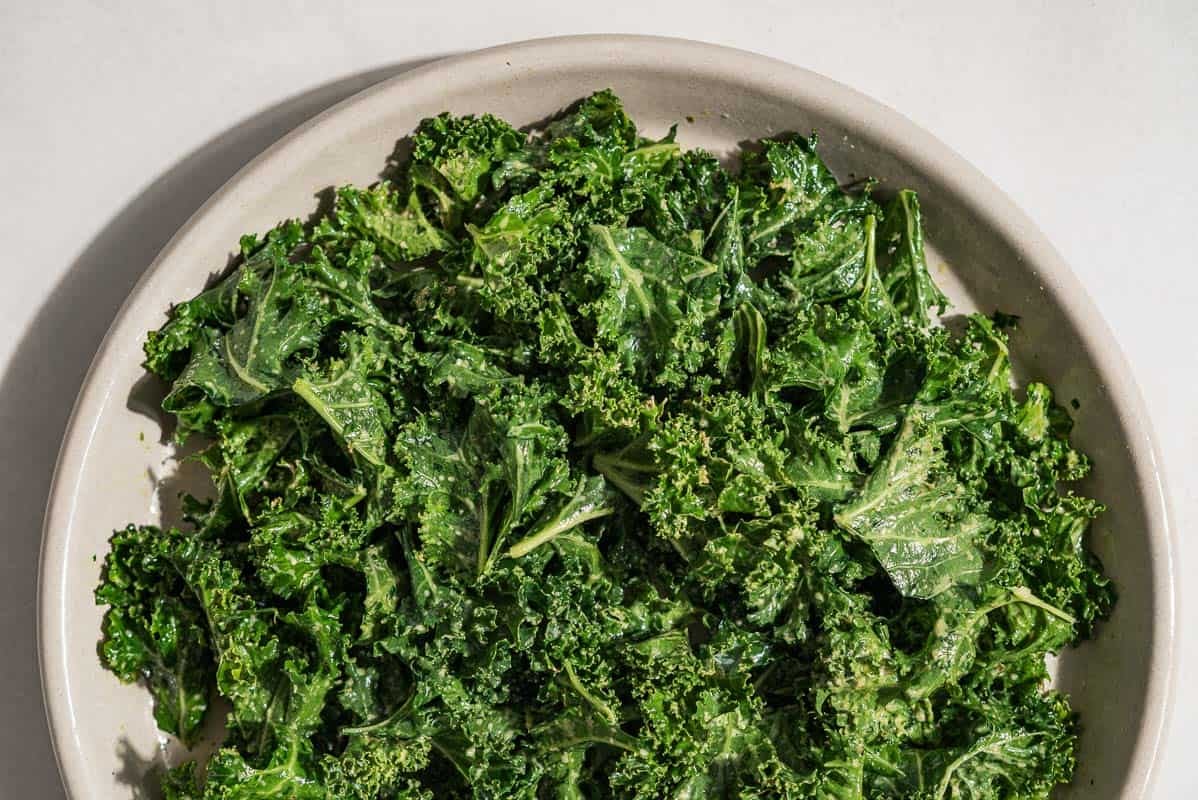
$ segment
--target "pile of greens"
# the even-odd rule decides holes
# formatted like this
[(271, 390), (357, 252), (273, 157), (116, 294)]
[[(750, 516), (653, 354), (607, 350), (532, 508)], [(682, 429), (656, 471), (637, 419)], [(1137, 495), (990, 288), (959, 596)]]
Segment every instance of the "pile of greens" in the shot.
[(162, 407), (175, 417), (180, 441), (196, 436), (216, 488), (211, 499), (187, 498), (185, 528), (132, 527), (115, 533), (97, 599), (108, 607), (100, 656), (119, 678), (148, 685), (160, 728), (192, 744), (217, 696), (227, 701), (227, 739), (205, 765), (185, 764), (163, 777), (167, 799), (595, 798), (1042, 798), (1073, 774), (1077, 727), (1066, 697), (1047, 689), (1046, 656), (1090, 634), (1115, 597), (1084, 537), (1100, 505), (1057, 487), (1084, 475), (1088, 461), (1067, 443), (1070, 420), (1041, 383), (1013, 393), (1003, 315), (930, 325), (946, 302), (927, 272), (917, 197), (907, 190), (881, 205), (866, 186), (846, 192), (817, 156), (814, 137), (783, 136), (747, 149), (735, 175), (707, 153), (641, 137), (614, 94), (600, 91), (532, 135), (491, 116), (426, 119), (391, 178), (369, 189), (343, 187), (324, 216), (244, 238), (236, 268), (205, 292), (177, 307), (146, 343), (147, 369), (170, 384)]

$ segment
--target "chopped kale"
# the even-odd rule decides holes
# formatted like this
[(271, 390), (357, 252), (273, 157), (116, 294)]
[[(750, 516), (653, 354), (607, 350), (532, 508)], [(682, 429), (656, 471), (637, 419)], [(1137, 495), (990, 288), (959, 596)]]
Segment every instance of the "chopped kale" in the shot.
[(114, 534), (96, 600), (107, 606), (100, 657), (119, 678), (149, 687), (159, 728), (193, 743), (217, 694), (228, 702), (227, 739), (206, 764), (185, 763), (163, 778), (167, 800), (524, 798), (528, 800), (630, 798), (1043, 798), (1073, 774), (1078, 727), (1065, 697), (1047, 687), (1046, 656), (1089, 636), (1114, 603), (1114, 591), (1085, 540), (1101, 505), (1063, 488), (1087, 473), (1088, 460), (1068, 444), (1071, 421), (1042, 383), (1014, 390), (1005, 336), (1015, 316), (971, 317), (959, 334), (933, 323), (947, 303), (928, 271), (918, 199), (910, 190), (876, 201), (868, 183), (846, 192), (818, 156), (814, 136), (767, 139), (731, 174), (708, 154), (640, 136), (615, 94), (593, 95), (530, 136), (495, 118), (444, 115), (423, 122), (396, 178), (365, 189), (344, 186), (327, 216), (243, 239), (241, 260), (221, 282), (176, 308), (146, 344), (146, 367), (170, 386), (164, 405), (213, 477), (212, 497), (188, 499), (180, 527), (131, 527)]

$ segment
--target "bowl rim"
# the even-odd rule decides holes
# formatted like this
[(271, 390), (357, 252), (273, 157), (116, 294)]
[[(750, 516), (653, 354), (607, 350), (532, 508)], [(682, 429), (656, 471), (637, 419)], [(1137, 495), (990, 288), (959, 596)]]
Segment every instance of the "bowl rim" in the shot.
[(906, 159), (918, 173), (931, 175), (1016, 248), (1019, 258), (1036, 266), (1045, 291), (1078, 332), (1079, 339), (1106, 382), (1119, 423), (1139, 447), (1128, 450), (1149, 520), (1147, 539), (1150, 550), (1153, 634), (1145, 706), (1130, 767), (1122, 788), (1123, 798), (1148, 796), (1156, 777), (1163, 736), (1171, 716), (1179, 654), (1175, 637), (1178, 593), (1175, 575), (1178, 545), (1158, 447), (1142, 396), (1122, 350), (1083, 287), (1045, 235), (1004, 192), (956, 152), (897, 111), (841, 83), (795, 65), (749, 51), (674, 37), (610, 34), (547, 37), (509, 43), (439, 59), (384, 80), (336, 104), (295, 128), (242, 167), (189, 218), (167, 243), (139, 279), (113, 319), (84, 379), (65, 430), (47, 501), (39, 563), (37, 611), (37, 647), (44, 700), (53, 748), (68, 797), (85, 797), (73, 707), (67, 695), (54, 689), (67, 685), (63, 637), (54, 633), (62, 614), (64, 553), (74, 513), (75, 492), (98, 420), (96, 410), (117, 387), (102, 378), (118, 354), (117, 333), (129, 325), (136, 299), (158, 280), (194, 233), (212, 217), (238, 212), (237, 196), (269, 182), (287, 164), (289, 155), (328, 144), (359, 114), (363, 114), (409, 92), (424, 93), (435, 87), (448, 94), (454, 84), (501, 68), (515, 57), (535, 71), (630, 61), (776, 91), (781, 89), (852, 128), (863, 129), (882, 146)]

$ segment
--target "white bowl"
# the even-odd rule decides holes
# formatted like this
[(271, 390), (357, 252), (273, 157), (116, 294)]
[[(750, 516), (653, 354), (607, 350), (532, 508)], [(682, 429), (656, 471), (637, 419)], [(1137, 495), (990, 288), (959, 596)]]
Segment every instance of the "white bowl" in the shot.
[(960, 310), (997, 308), (1023, 317), (1011, 349), (1023, 375), (1045, 380), (1066, 397), (1080, 399), (1075, 440), (1094, 460), (1093, 476), (1083, 490), (1111, 507), (1095, 526), (1093, 545), (1120, 589), (1119, 604), (1094, 641), (1061, 655), (1057, 680), (1082, 714), (1081, 766), (1065, 797), (1138, 798), (1147, 793), (1166, 716), (1175, 661), (1173, 564), (1167, 505), (1144, 408), (1115, 341), (1065, 264), (1039, 231), (995, 186), (953, 152), (897, 113), (819, 75), (757, 55), (683, 40), (623, 36), (554, 38), (504, 46), (430, 64), (369, 88), (298, 128), (239, 172), (194, 215), (151, 265), (118, 314), (86, 378), (64, 440), (46, 516), (40, 578), (40, 649), (45, 695), (56, 752), (68, 792), (74, 800), (112, 800), (134, 796), (147, 774), (179, 755), (156, 731), (145, 690), (120, 684), (100, 666), (96, 653), (102, 612), (91, 599), (111, 531), (130, 522), (157, 522), (169, 498), (161, 485), (173, 468), (170, 446), (162, 444), (154, 404), (141, 399), (141, 347), (146, 331), (161, 325), (171, 304), (191, 297), (224, 266), (243, 232), (267, 230), (283, 218), (309, 215), (316, 206), (315, 192), (336, 184), (373, 182), (395, 144), (423, 118), (447, 110), (458, 113), (492, 112), (520, 125), (541, 120), (597, 88), (613, 87), (648, 134), (660, 134), (677, 121), (682, 144), (731, 154), (740, 142), (788, 130), (819, 130), (822, 153), (838, 175), (876, 176), (885, 188), (911, 187), (919, 191), (937, 276)]

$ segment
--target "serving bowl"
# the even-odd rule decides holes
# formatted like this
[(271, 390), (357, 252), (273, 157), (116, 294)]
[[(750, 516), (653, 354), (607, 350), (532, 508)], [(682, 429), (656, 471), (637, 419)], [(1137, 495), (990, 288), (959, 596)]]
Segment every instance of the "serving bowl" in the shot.
[(1042, 234), (996, 187), (952, 151), (894, 111), (816, 74), (754, 54), (681, 40), (621, 35), (536, 40), (450, 58), (381, 82), (313, 119), (264, 152), (219, 190), (174, 237), (143, 276), (117, 316), (86, 378), (66, 433), (48, 505), (41, 563), (39, 643), (47, 711), (63, 780), (72, 800), (116, 800), (136, 796), (163, 765), (186, 755), (155, 729), (147, 691), (122, 684), (101, 668), (96, 652), (102, 613), (91, 598), (111, 531), (130, 522), (170, 522), (175, 495), (187, 479), (156, 410), (156, 392), (139, 367), (145, 332), (161, 325), (171, 304), (189, 298), (229, 261), (243, 232), (268, 230), (281, 219), (312, 214), (321, 191), (338, 184), (374, 182), (398, 140), (436, 112), (494, 113), (518, 124), (534, 124), (598, 88), (613, 87), (647, 135), (660, 135), (676, 122), (681, 143), (728, 156), (743, 142), (786, 131), (818, 131), (821, 153), (840, 177), (874, 175), (881, 191), (912, 187), (920, 194), (934, 274), (959, 311), (1000, 309), (1023, 320), (1010, 345), (1020, 376), (1052, 384), (1060, 397), (1077, 399), (1075, 441), (1095, 462), (1084, 491), (1110, 506), (1093, 530), (1092, 545), (1119, 588), (1120, 603), (1092, 642), (1061, 654), (1055, 669), (1057, 686), (1070, 694), (1084, 724), (1077, 776), (1061, 797), (1136, 798), (1148, 793), (1167, 711), (1174, 666), (1175, 596), (1167, 503), (1143, 406), (1120, 351), (1079, 284)]

